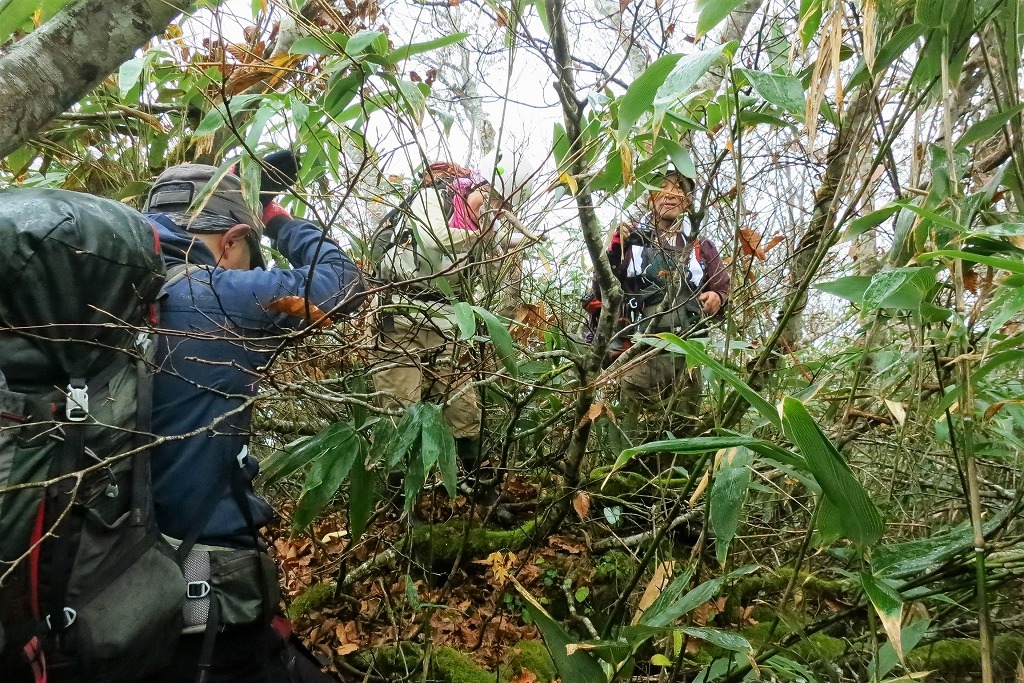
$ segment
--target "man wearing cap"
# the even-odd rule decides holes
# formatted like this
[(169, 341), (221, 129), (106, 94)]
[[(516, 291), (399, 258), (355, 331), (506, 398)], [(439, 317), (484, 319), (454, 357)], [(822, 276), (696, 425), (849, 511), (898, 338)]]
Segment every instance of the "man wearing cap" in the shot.
[[(153, 407), (153, 432), (162, 438), (151, 454), (155, 515), (161, 531), (177, 546), (187, 582), (186, 627), (174, 665), (156, 681), (196, 681), (200, 671), (207, 681), (291, 681), (288, 669), (308, 666), (290, 654), (272, 624), (277, 607), (277, 569), (264, 553), (256, 532), (272, 519), (272, 508), (252, 490), (259, 464), (248, 452), (253, 401), (264, 368), (290, 332), (309, 323), (274, 305), (284, 297), (299, 297), (309, 317), (347, 313), (358, 308), (363, 287), (359, 272), (350, 258), (313, 223), (294, 219), (267, 194), (256, 211), (245, 203), (240, 177), (206, 165), (184, 164), (167, 169), (153, 185), (144, 209), (156, 227), (169, 276), (160, 310)], [(265, 270), (259, 243), (265, 234), (294, 267)], [(294, 173), (295, 160), (289, 152), (269, 157), (268, 172), (283, 175), (272, 163), (286, 167), (284, 177)], [(265, 175), (262, 185), (278, 192), (288, 185)]]
[[(650, 212), (638, 219), (617, 229), (607, 253), (613, 270), (623, 289), (624, 299), (610, 348), (613, 358), (629, 347), (632, 335), (669, 332), (685, 337), (706, 336), (707, 319), (721, 315), (729, 299), (730, 281), (717, 248), (711, 241), (697, 234), (695, 223), (687, 219), (693, 206), (694, 180), (673, 169), (654, 177), (649, 200)], [(666, 431), (677, 432), (691, 420), (699, 406), (701, 383), (698, 368), (687, 368), (685, 356), (662, 352), (644, 362), (631, 364), (621, 376), (620, 395), (627, 435), (639, 442), (663, 436)], [(602, 307), (600, 287), (595, 276), (592, 292), (582, 302), (594, 325)]]

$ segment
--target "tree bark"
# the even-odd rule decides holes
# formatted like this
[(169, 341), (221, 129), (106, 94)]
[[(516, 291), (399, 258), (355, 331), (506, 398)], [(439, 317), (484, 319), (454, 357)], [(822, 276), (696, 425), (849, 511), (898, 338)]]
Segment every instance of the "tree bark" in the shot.
[(124, 3), (105, 0), (81, 0), (70, 5), (27, 37), (15, 44), (0, 60), (0, 159), (17, 149), (44, 126), (73, 105), (155, 35), (164, 30), (173, 18), (191, 6), (191, 0), (128, 0)]

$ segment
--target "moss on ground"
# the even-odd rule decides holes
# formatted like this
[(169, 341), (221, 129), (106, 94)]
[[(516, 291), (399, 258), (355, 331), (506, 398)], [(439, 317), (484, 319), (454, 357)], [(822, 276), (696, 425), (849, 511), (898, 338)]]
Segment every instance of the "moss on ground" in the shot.
[[(525, 669), (536, 674), (538, 683), (552, 683), (558, 676), (542, 640), (524, 640), (516, 645), (507, 665), (502, 666), (498, 675), (478, 665), (468, 655), (450, 647), (437, 647), (432, 650), (430, 661), (430, 679), (439, 683), (495, 683), (498, 679), (503, 683), (509, 683)], [(388, 680), (403, 678), (422, 669), (424, 652), (421, 646), (408, 642), (404, 642), (400, 645), (386, 645), (363, 651), (353, 656), (351, 661), (360, 669), (370, 670), (376, 675)]]
[[(981, 649), (978, 639), (959, 638), (939, 640), (916, 648), (907, 655), (908, 666), (911, 671), (931, 670), (936, 672), (934, 680), (940, 681), (953, 680), (959, 677), (980, 674)], [(993, 660), (997, 675), (1002, 677), (1013, 676), (1019, 663), (1024, 660), (1024, 636), (1017, 634), (1001, 634), (994, 637)]]
[(515, 679), (524, 670), (529, 670), (537, 676), (538, 683), (550, 683), (558, 677), (547, 648), (541, 640), (523, 640), (516, 645), (507, 665), (502, 667), (500, 680), (505, 683)]
[(431, 672), (436, 679), (445, 683), (494, 683), (496, 675), (479, 666), (468, 656), (450, 647), (438, 647), (433, 651), (431, 659)]
[(328, 604), (333, 599), (336, 586), (335, 582), (328, 582), (311, 586), (292, 601), (287, 610), (287, 615), (291, 620), (305, 615)]

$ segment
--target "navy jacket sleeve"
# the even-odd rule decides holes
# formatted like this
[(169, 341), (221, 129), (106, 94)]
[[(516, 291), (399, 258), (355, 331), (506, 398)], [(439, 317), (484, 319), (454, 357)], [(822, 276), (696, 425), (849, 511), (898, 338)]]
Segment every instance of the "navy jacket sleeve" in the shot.
[(301, 327), (306, 321), (301, 317), (277, 310), (273, 304), (288, 297), (298, 297), (328, 314), (349, 313), (357, 309), (363, 301), (364, 284), (358, 268), (339, 246), (324, 235), (323, 231), (314, 224), (303, 220), (290, 220), (282, 227), (277, 240), (277, 248), (291, 262), (292, 268), (276, 268), (269, 270), (235, 270), (215, 269), (212, 274), (212, 290), (217, 293), (222, 310), (234, 324), (242, 328), (272, 331)]

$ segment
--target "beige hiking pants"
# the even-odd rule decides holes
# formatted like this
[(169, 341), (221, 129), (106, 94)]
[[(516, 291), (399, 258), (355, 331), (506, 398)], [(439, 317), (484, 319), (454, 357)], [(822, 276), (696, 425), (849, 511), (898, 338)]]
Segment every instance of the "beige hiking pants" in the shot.
[[(443, 414), (450, 424), (455, 438), (474, 438), (480, 435), (481, 408), (477, 388), (465, 386), (472, 379), (468, 366), (468, 351), (464, 345), (455, 345), (456, 329), (448, 320), (436, 316), (416, 322), (407, 317), (395, 316), (385, 324), (378, 323), (376, 332), (378, 347), (377, 370), (372, 373), (375, 390), (389, 395), (380, 401), (385, 408), (404, 407), (422, 400), (444, 403)], [(462, 352), (464, 358), (454, 358), (455, 354)]]

